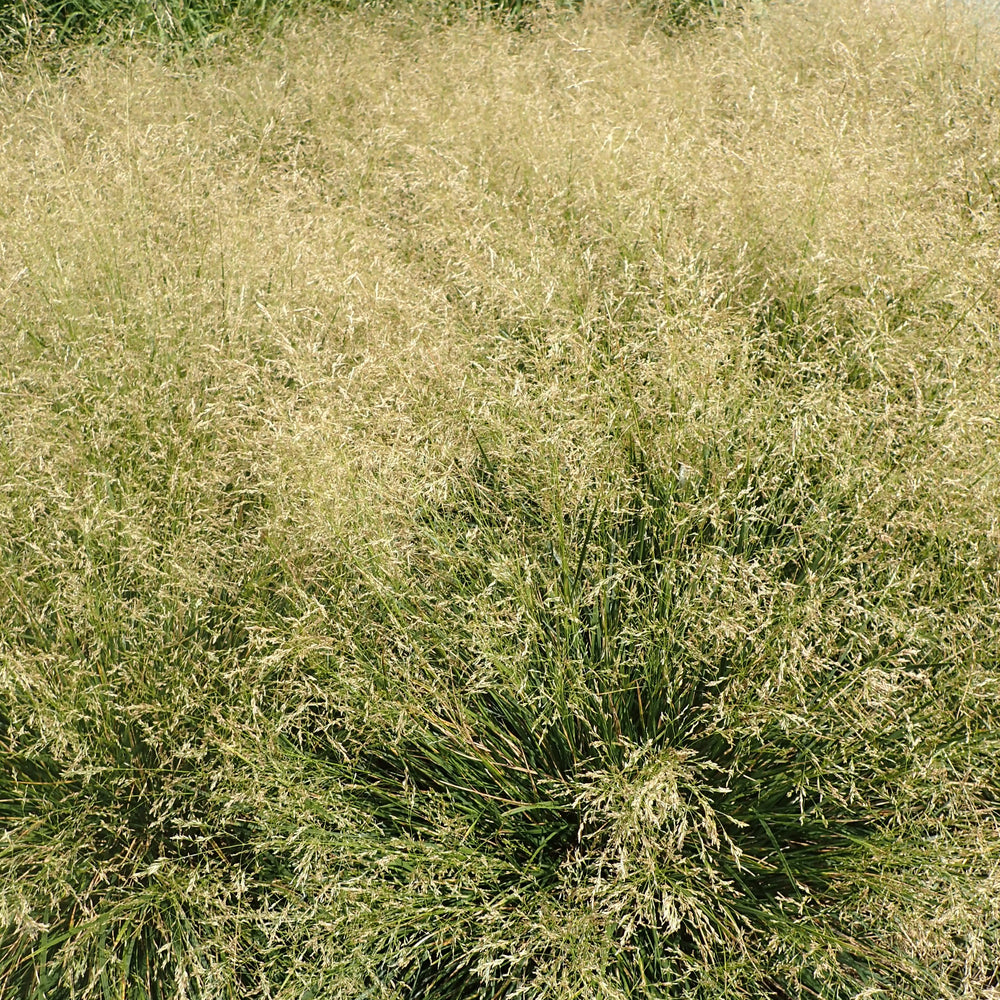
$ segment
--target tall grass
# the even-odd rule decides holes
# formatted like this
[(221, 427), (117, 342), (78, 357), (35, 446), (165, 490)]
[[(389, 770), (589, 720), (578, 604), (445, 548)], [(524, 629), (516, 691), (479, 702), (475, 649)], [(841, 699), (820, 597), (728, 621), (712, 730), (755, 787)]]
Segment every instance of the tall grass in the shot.
[(194, 3), (177, 0), (158, 0), (136, 3), (117, 0), (59, 0), (53, 3), (42, 0), (26, 0), (7, 5), (0, 21), (0, 38), (9, 51), (51, 42), (65, 43), (71, 40), (107, 40), (124, 35), (144, 37), (160, 43), (196, 43), (215, 36), (234, 25), (244, 32), (274, 26), (287, 11), (289, 5), (281, 0), (203, 0)]
[[(347, 12), (365, 8), (392, 9), (390, 0), (140, 0), (10, 0), (0, 10), (0, 59), (14, 57), (25, 50), (49, 49), (70, 43), (120, 41), (123, 37), (150, 42), (161, 49), (190, 50), (234, 37), (242, 40), (276, 32), (290, 18), (321, 10)], [(537, 10), (578, 9), (581, 0), (557, 0), (539, 4), (538, 0), (409, 0), (401, 0), (395, 6), (412, 7), (443, 21), (464, 16), (494, 17), (509, 25), (524, 27), (531, 15)], [(643, 8), (664, 24), (679, 25), (690, 22), (693, 14), (720, 9), (723, 0), (672, 0), (668, 5), (654, 4)]]
[(535, 17), (530, 33), (412, 10), (295, 20), (244, 63), (231, 52), (177, 64), (125, 45), (79, 55), (71, 75), (26, 66), (0, 79), (0, 394), (0, 994), (5, 998), (710, 998), (987, 997), (999, 995), (998, 824), (998, 347), (996, 33), (950, 7), (915, 5), (911, 16), (846, 1), (765, 8), (682, 35), (649, 30), (649, 13), (591, 4), (572, 19)]

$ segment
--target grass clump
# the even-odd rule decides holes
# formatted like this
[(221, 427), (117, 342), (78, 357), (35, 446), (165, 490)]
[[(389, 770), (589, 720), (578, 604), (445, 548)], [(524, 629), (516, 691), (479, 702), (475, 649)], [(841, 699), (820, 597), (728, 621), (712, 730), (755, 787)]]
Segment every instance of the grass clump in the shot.
[(594, 5), (514, 34), (495, 23), (409, 13), (296, 20), (245, 65), (230, 54), (177, 65), (130, 46), (91, 52), (65, 77), (30, 68), (3, 77), (0, 178), (0, 879), (0, 995), (25, 998), (707, 998), (988, 998), (996, 994), (1000, 562), (997, 557), (998, 284), (995, 215), (997, 40), (989, 24), (928, 3), (907, 16), (845, 3), (772, 7), (690, 34), (651, 33), (647, 13)]
[[(299, 733), (378, 832), (382, 907), (365, 943), (419, 996), (780, 996), (935, 995), (947, 985), (874, 928), (874, 898), (924, 899), (924, 845), (940, 834), (940, 815), (899, 805), (924, 795), (915, 776), (933, 758), (945, 774), (962, 773), (970, 745), (985, 769), (957, 782), (989, 812), (993, 741), (984, 722), (959, 721), (946, 693), (963, 667), (944, 661), (932, 642), (906, 650), (896, 617), (910, 617), (907, 595), (882, 578), (878, 608), (852, 607), (842, 580), (869, 574), (869, 563), (898, 563), (857, 510), (862, 485), (847, 478), (830, 485), (819, 463), (811, 470), (763, 445), (754, 460), (730, 465), (725, 453), (710, 455), (692, 484), (653, 467), (634, 446), (623, 455), (619, 483), (573, 517), (560, 510), (558, 490), (523, 467), (504, 468), (483, 454), (456, 497), (422, 516), (409, 570), (423, 581), (383, 581), (379, 589), (385, 639), (371, 668), (389, 705), (377, 736), (366, 726), (336, 725), (317, 742)], [(490, 606), (503, 623), (484, 641), (481, 609)], [(874, 708), (886, 695), (906, 707), (898, 713)], [(373, 882), (367, 853), (353, 878)], [(936, 734), (929, 745), (914, 744), (913, 729)], [(380, 936), (386, 927), (407, 932), (402, 942)], [(854, 648), (851, 638), (867, 634), (868, 649)], [(554, 507), (530, 502), (548, 492)]]
[[(6, 583), (3, 610), (0, 813), (9, 848), (4, 857), (2, 991), (11, 996), (113, 995), (164, 997), (181, 995), (230, 959), (222, 937), (248, 893), (247, 877), (272, 864), (253, 844), (254, 806), (239, 789), (239, 729), (226, 722), (228, 713), (242, 713), (253, 693), (242, 666), (271, 615), (281, 613), (281, 595), (264, 592), (276, 582), (257, 557), (242, 560), (205, 522), (235, 520), (249, 527), (259, 506), (245, 467), (218, 454), (226, 447), (192, 420), (185, 407), (210, 387), (185, 385), (176, 360), (143, 361), (119, 344), (113, 356), (101, 358), (96, 340), (87, 337), (86, 358), (63, 330), (50, 343), (42, 330), (8, 373), (32, 371), (49, 390), (31, 419), (50, 446), (31, 469), (8, 437), (4, 453), (5, 510), (3, 573)], [(15, 389), (14, 438), (32, 388)], [(211, 474), (198, 473), (208, 455), (221, 466)], [(74, 376), (59, 376), (66, 357), (75, 358)]]

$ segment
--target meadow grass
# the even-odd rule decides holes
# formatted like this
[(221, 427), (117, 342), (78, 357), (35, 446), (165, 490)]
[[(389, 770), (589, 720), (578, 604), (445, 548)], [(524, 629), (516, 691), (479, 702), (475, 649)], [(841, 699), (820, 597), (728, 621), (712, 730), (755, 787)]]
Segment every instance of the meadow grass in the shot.
[(571, 18), (555, 10), (515, 33), (488, 19), (443, 23), (415, 9), (287, 21), (280, 38), (173, 59), (126, 45), (79, 53), (58, 73), (23, 56), (0, 81), (0, 996), (13, 998), (429, 998), (987, 998), (1000, 995), (1000, 505), (997, 500), (1000, 393), (1000, 37), (953, 6), (828, 0), (749, 9), (683, 35), (658, 31), (655, 9), (593, 3)]
[[(164, 51), (192, 53), (236, 38), (241, 41), (277, 35), (288, 20), (319, 12), (344, 13), (365, 9), (384, 10), (393, 6), (408, 6), (439, 22), (464, 18), (494, 18), (510, 27), (525, 28), (539, 9), (545, 13), (577, 9), (583, 0), (6, 0), (0, 11), (0, 61), (25, 50), (65, 56), (64, 46), (121, 44), (125, 39)], [(727, 0), (634, 0), (637, 7), (667, 28), (684, 27), (723, 8)]]

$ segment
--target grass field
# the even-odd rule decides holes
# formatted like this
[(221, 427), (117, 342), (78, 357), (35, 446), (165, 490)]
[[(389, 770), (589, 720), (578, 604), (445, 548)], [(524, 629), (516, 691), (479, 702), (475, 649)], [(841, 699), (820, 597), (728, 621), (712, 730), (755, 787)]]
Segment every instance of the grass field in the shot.
[(273, 37), (167, 56), (149, 42), (17, 57), (3, 66), (0, 88), (0, 994), (4, 999), (581, 1000), (1000, 997), (1000, 34), (951, 5), (844, 0), (756, 6), (687, 32), (665, 32), (650, 6), (592, 2), (577, 14), (533, 12), (521, 28), (394, 8), (287, 20)]

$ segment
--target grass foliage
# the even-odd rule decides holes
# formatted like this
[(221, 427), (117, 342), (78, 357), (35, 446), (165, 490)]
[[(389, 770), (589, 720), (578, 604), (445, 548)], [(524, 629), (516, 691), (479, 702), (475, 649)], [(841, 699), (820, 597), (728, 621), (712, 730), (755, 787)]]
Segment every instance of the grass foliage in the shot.
[(1000, 997), (1000, 691), (998, 441), (1000, 330), (998, 231), (1000, 38), (953, 7), (917, 3), (905, 19), (882, 4), (771, 5), (680, 36), (648, 30), (650, 11), (595, 4), (514, 34), (489, 21), (442, 22), (414, 10), (296, 20), (244, 61), (235, 50), (180, 64), (125, 45), (80, 55), (71, 74), (21, 63), (0, 85), (0, 995), (23, 1000), (360, 997), (400, 1000)]
[[(16, 53), (21, 50), (85, 41), (107, 42), (127, 38), (148, 40), (159, 46), (191, 48), (234, 34), (244, 36), (276, 30), (283, 21), (304, 5), (290, 0), (129, 0), (20, 0), (6, 4), (0, 11), (0, 52)], [(351, 0), (330, 0), (330, 7), (344, 11), (360, 5)]]
[[(190, 52), (224, 39), (256, 37), (277, 33), (286, 21), (310, 12), (329, 11), (345, 13), (368, 8), (384, 12), (393, 8), (393, 0), (138, 0), (9, 0), (0, 10), (0, 60), (27, 50), (44, 50), (85, 41), (100, 43), (143, 40), (161, 49)], [(395, 6), (404, 10), (410, 8), (446, 22), (458, 18), (493, 18), (514, 27), (525, 27), (536, 13), (579, 9), (582, 0), (395, 0)], [(676, 0), (644, 2), (635, 5), (663, 25), (671, 27), (690, 25), (699, 16), (720, 11), (726, 0)]]

